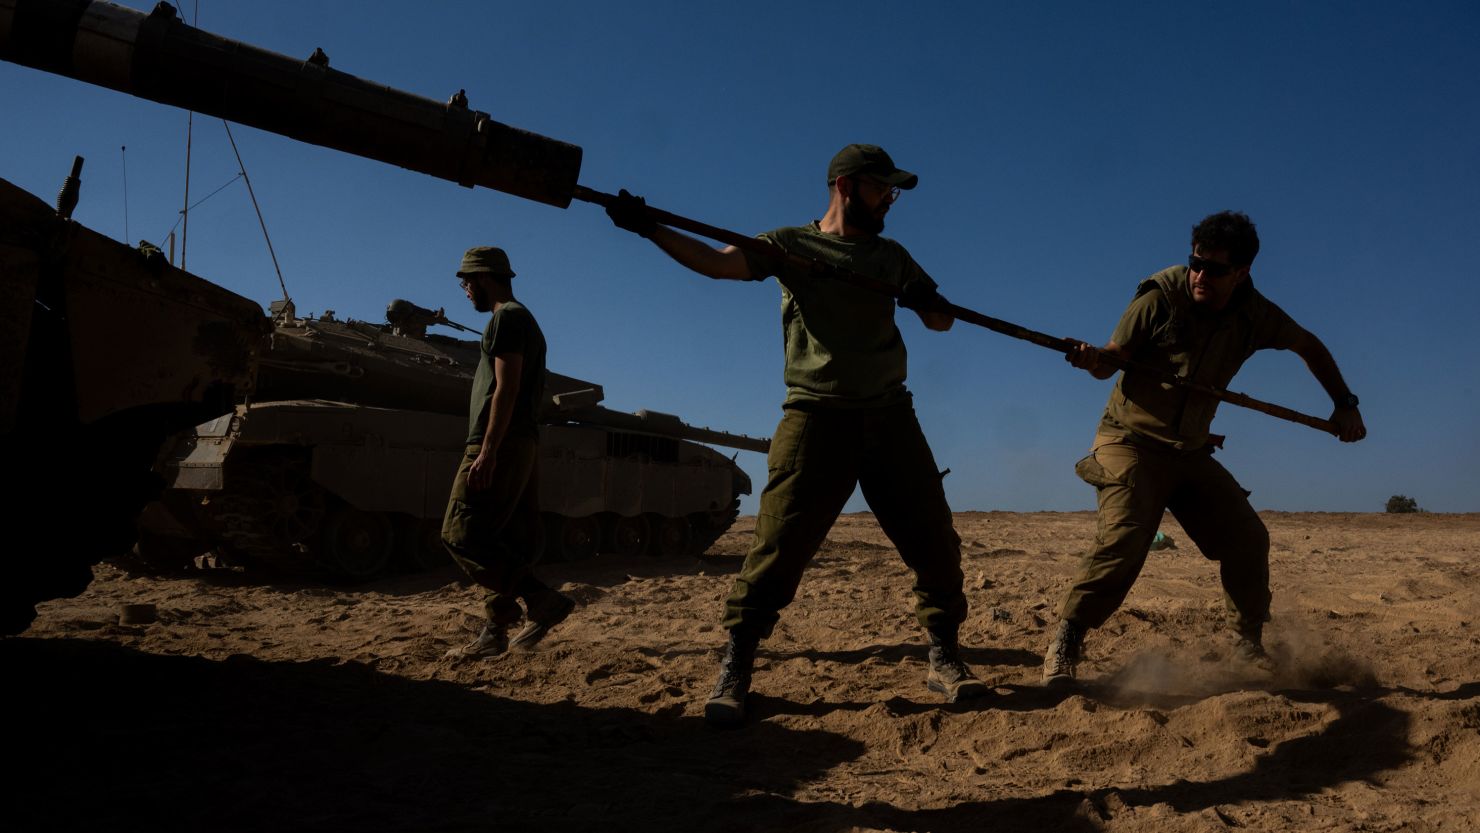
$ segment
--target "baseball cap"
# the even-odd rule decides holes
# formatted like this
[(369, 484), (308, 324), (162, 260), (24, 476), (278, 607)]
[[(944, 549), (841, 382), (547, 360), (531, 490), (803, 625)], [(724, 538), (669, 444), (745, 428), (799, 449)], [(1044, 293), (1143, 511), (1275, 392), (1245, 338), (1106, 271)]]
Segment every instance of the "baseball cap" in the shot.
[(875, 178), (891, 186), (896, 186), (904, 190), (914, 189), (918, 182), (918, 175), (897, 168), (888, 153), (878, 146), (866, 144), (850, 144), (838, 152), (833, 158), (828, 169), (828, 182), (830, 186), (840, 176), (862, 173)]

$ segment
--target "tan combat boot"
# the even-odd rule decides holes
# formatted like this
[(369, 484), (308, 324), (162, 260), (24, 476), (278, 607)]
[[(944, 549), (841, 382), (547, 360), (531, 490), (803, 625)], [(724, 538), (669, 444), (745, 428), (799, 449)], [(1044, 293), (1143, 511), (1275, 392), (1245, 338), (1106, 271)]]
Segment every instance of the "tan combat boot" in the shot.
[(576, 604), (572, 598), (551, 589), (532, 602), (528, 601), (527, 624), (513, 639), (509, 644), (512, 649), (525, 652), (532, 651), (551, 629), (565, 620), (575, 608)]
[(960, 657), (956, 633), (938, 633), (930, 632), (929, 667), (927, 675), (927, 687), (931, 690), (945, 695), (946, 701), (950, 703), (982, 696), (988, 692), (988, 687), (975, 676)]
[(1051, 687), (1063, 687), (1073, 684), (1076, 678), (1076, 667), (1081, 657), (1081, 653), (1084, 630), (1071, 621), (1062, 620), (1045, 654), (1043, 669), (1043, 676), (1045, 684)]
[(1237, 637), (1234, 644), (1232, 654), (1235, 661), (1242, 662), (1255, 668), (1262, 672), (1272, 674), (1277, 670), (1276, 664), (1262, 646), (1262, 624), (1237, 628)]
[(497, 626), (490, 623), (484, 626), (477, 638), (470, 643), (454, 648), (447, 652), (446, 656), (450, 658), (462, 658), (473, 659), (490, 658), (504, 654), (509, 646), (506, 628), (502, 626)]

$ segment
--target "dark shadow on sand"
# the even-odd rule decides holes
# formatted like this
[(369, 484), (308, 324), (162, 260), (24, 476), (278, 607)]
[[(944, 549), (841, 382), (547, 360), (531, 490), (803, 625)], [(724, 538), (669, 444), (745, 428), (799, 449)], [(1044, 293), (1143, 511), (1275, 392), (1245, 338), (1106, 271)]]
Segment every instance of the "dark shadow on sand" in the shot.
[(697, 830), (747, 794), (785, 795), (864, 751), (861, 743), (826, 732), (793, 730), (764, 722), (737, 732), (712, 732), (697, 718), (661, 716), (628, 709), (591, 709), (568, 703), (539, 704), (496, 697), (455, 682), (417, 681), (381, 674), (359, 664), (267, 662), (240, 655), (222, 661), (148, 654), (103, 641), (11, 638), (0, 643), (7, 682), (6, 753), (12, 774), (3, 780), (7, 830), (289, 831), (576, 830)]
[[(1407, 742), (1410, 716), (1380, 701), (1383, 696), (1399, 693), (1453, 700), (1460, 692), (1433, 694), (1385, 689), (1351, 691), (1279, 692), (1290, 699), (1331, 704), (1340, 715), (1321, 732), (1281, 743), (1246, 772), (1226, 778), (1197, 782), (1180, 780), (1150, 788), (1062, 790), (1041, 797), (978, 802), (963, 802), (942, 809), (910, 810), (875, 801), (857, 807), (827, 802), (803, 806), (771, 796), (755, 796), (740, 800), (733, 813), (739, 817), (794, 820), (799, 829), (837, 833), (857, 828), (928, 830), (938, 833), (978, 833), (982, 830), (1034, 830), (1091, 833), (1104, 830), (1121, 808), (1167, 804), (1186, 815), (1217, 806), (1250, 802), (1297, 800), (1343, 783), (1367, 780), (1408, 763), (1414, 753)], [(1039, 707), (1077, 692), (1038, 689)], [(1477, 683), (1460, 687), (1474, 696)]]
[[(1098, 831), (1120, 808), (1165, 803), (1186, 814), (1229, 803), (1296, 800), (1342, 783), (1373, 778), (1410, 760), (1409, 716), (1382, 701), (1389, 695), (1458, 699), (1476, 696), (1480, 682), (1439, 694), (1389, 689), (1280, 691), (1291, 700), (1328, 703), (1340, 715), (1321, 731), (1274, 746), (1245, 773), (1205, 782), (1178, 781), (1146, 788), (1062, 790), (1044, 796), (960, 803), (939, 809), (913, 810), (882, 803), (801, 802), (790, 795), (866, 751), (860, 742), (828, 732), (790, 729), (763, 718), (778, 714), (820, 714), (852, 704), (793, 704), (758, 694), (753, 702), (756, 719), (739, 731), (712, 732), (696, 718), (503, 699), (457, 683), (406, 680), (353, 664), (266, 662), (240, 655), (223, 661), (145, 654), (109, 642), (19, 638), (0, 641), (9, 705), (6, 745), (12, 774), (4, 783), (9, 830), (413, 831), (460, 830), (801, 830), (838, 833), (855, 827), (961, 833), (984, 830)], [(1078, 692), (1002, 685), (986, 699), (945, 707), (922, 696), (884, 700), (890, 711), (1048, 708)]]

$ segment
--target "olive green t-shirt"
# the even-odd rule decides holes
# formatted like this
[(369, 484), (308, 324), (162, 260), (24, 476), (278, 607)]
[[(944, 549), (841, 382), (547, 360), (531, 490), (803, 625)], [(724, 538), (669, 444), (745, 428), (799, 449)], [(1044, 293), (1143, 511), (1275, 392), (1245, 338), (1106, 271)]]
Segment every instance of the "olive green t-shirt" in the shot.
[(538, 437), (537, 418), (544, 385), (546, 354), (546, 342), (538, 325), (530, 311), (516, 300), (502, 304), (494, 311), (483, 333), (480, 345), (480, 359), (475, 375), (470, 401), (469, 445), (481, 444), (486, 433), (492, 397), (496, 387), (493, 360), (496, 356), (519, 355), (523, 357), (519, 389), (515, 396), (513, 413), (505, 436)]
[[(1258, 349), (1291, 349), (1304, 331), (1293, 319), (1254, 288), (1252, 279), (1245, 279), (1223, 311), (1201, 311), (1191, 299), (1187, 266), (1179, 264), (1143, 280), (1110, 339), (1127, 350), (1132, 361), (1169, 371), (1207, 385), (1225, 389), (1246, 360)], [(1189, 452), (1205, 446), (1219, 400), (1211, 396), (1164, 383), (1146, 374), (1128, 371), (1119, 376), (1101, 420), (1100, 433), (1118, 436), (1141, 435)]]
[[(751, 274), (756, 281), (775, 275), (782, 290), (781, 308), (785, 355), (786, 404), (809, 403), (841, 408), (874, 407), (906, 401), (907, 350), (894, 319), (894, 298), (815, 274), (763, 255), (745, 252)], [(796, 255), (834, 265), (898, 286), (911, 279), (924, 280), (932, 287), (936, 285), (900, 243), (878, 236), (846, 238), (822, 232), (815, 221), (808, 226), (780, 228), (758, 236)]]

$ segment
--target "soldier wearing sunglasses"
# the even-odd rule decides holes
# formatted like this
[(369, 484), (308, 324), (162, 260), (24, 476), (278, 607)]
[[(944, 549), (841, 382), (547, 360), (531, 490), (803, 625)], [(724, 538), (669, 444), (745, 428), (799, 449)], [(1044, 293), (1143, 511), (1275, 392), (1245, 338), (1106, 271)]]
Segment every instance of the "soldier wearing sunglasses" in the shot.
[[(1119, 376), (1102, 418), (1089, 456), (1078, 462), (1075, 472), (1098, 492), (1098, 533), (1060, 607), (1060, 623), (1044, 659), (1044, 680), (1053, 685), (1073, 681), (1085, 632), (1103, 624), (1120, 606), (1140, 572), (1165, 510), (1169, 509), (1206, 558), (1218, 562), (1226, 607), (1236, 636), (1232, 655), (1267, 672), (1275, 668), (1262, 644), (1262, 629), (1269, 615), (1268, 533), (1239, 484), (1211, 455), (1222, 438), (1208, 432), (1219, 401), (1207, 395), (1172, 386), (1131, 370)], [(1099, 360), (1102, 352), (1170, 371), (1224, 389), (1244, 363), (1257, 349), (1289, 349), (1301, 357), (1336, 405), (1331, 418), (1342, 442), (1356, 442), (1367, 435), (1357, 402), (1325, 345), (1254, 288), (1249, 271), (1260, 245), (1254, 225), (1243, 213), (1223, 212), (1206, 217), (1194, 228), (1189, 263), (1168, 268), (1144, 280), (1104, 348), (1081, 344), (1065, 358), (1103, 380), (1116, 370)]]
[[(956, 633), (967, 612), (960, 561), (960, 546), (934, 458), (918, 423), (905, 382), (906, 352), (890, 297), (813, 274), (809, 270), (730, 247), (718, 248), (655, 223), (639, 198), (623, 192), (608, 211), (616, 226), (646, 237), (681, 264), (710, 278), (755, 281), (774, 275), (781, 286), (787, 396), (768, 456), (768, 481), (761, 495), (754, 543), (733, 586), (722, 620), (730, 635), (716, 687), (705, 705), (706, 720), (720, 726), (743, 722), (756, 649), (794, 597), (804, 571), (855, 488), (860, 486), (871, 510), (915, 576), (916, 615), (930, 642), (927, 685), (951, 701), (985, 694), (986, 688), (960, 659)], [(832, 159), (828, 171), (829, 207), (822, 218), (806, 226), (780, 228), (760, 236), (793, 254), (840, 266), (901, 287), (900, 305), (914, 309), (928, 329), (944, 332), (955, 322), (949, 313), (919, 309), (937, 297), (935, 283), (899, 243), (880, 236), (887, 214), (903, 190), (914, 189), (919, 177), (897, 168), (888, 154), (875, 145), (848, 145)]]

